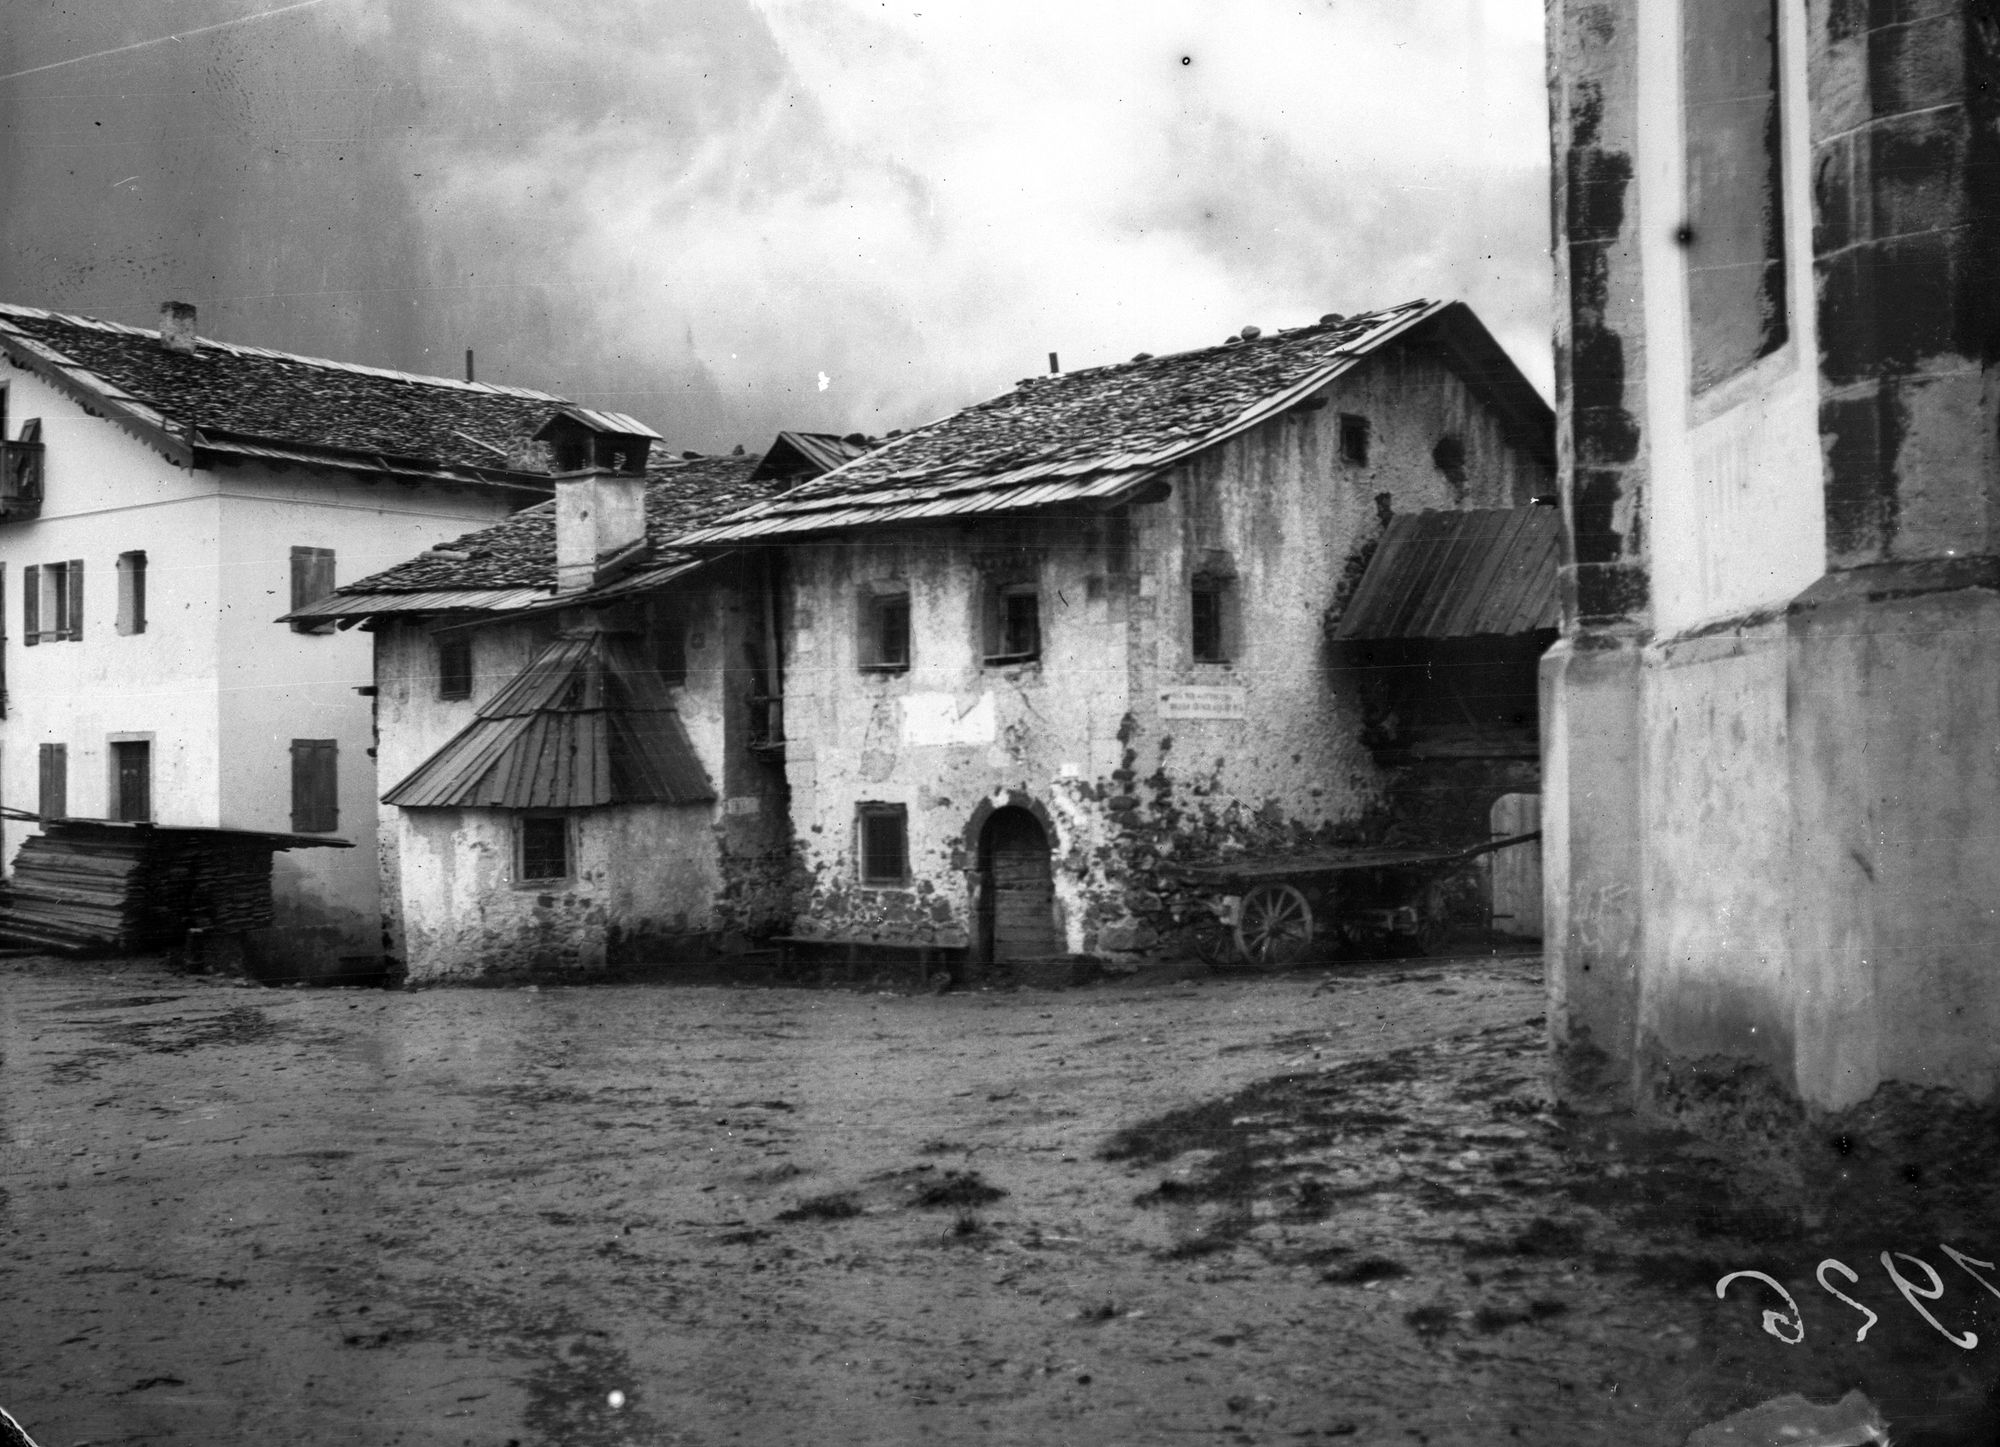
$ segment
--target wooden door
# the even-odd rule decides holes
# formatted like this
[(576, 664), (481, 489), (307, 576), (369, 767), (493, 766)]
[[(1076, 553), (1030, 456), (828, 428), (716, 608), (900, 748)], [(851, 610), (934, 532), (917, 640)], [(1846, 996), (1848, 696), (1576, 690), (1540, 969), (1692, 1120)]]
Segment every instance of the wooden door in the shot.
[(985, 913), (988, 932), (986, 955), (993, 962), (1026, 961), (1061, 957), (1066, 951), (1056, 927), (1053, 876), (1049, 841), (1040, 823), (1025, 809), (1010, 807), (996, 811), (985, 826), (983, 851)]
[(147, 741), (114, 741), (112, 745), (116, 795), (113, 814), (117, 820), (128, 822), (143, 822), (151, 820), (150, 745)]

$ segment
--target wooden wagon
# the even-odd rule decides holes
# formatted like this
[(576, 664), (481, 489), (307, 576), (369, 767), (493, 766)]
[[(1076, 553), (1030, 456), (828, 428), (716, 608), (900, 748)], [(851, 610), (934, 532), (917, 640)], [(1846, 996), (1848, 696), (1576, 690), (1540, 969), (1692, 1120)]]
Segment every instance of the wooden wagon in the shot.
[(1282, 965), (1304, 960), (1316, 941), (1335, 936), (1347, 942), (1428, 954), (1442, 948), (1451, 925), (1446, 887), (1452, 869), (1481, 855), (1539, 840), (1539, 830), (1466, 846), (1422, 848), (1358, 846), (1279, 856), (1254, 856), (1192, 864), (1179, 871), (1187, 882), (1205, 893), (1208, 908), (1194, 923), (1196, 949), (1212, 964)]

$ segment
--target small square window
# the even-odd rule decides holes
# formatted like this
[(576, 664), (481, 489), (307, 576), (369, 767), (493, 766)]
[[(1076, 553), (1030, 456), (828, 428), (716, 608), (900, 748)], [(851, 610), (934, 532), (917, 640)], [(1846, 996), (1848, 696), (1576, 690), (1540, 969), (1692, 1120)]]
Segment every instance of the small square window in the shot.
[(862, 598), (860, 612), (859, 664), (865, 672), (907, 672), (911, 659), (911, 605), (907, 589), (868, 593)]
[(989, 664), (1004, 664), (1031, 661), (1039, 657), (1041, 649), (1038, 588), (1032, 583), (1001, 586), (994, 590), (990, 601), (985, 662)]
[(858, 806), (858, 827), (860, 852), (861, 880), (864, 884), (904, 884), (909, 878), (906, 805), (865, 803)]
[(443, 700), (464, 700), (472, 697), (473, 683), (472, 641), (469, 635), (459, 634), (440, 638), (437, 642), (438, 697)]
[(571, 873), (569, 820), (562, 815), (529, 815), (518, 820), (517, 882), (540, 883), (567, 879)]
[(1364, 416), (1343, 413), (1339, 415), (1339, 448), (1341, 460), (1354, 465), (1366, 465), (1369, 460), (1370, 434), (1370, 421)]

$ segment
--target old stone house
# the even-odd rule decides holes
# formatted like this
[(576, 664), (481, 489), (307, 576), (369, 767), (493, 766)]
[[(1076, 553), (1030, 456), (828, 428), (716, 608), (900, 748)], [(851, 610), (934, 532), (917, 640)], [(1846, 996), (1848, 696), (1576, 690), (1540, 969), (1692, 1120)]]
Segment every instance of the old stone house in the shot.
[(374, 635), (383, 902), (391, 952), (411, 981), (569, 972), (706, 957), (785, 927), (789, 849), (781, 760), (769, 741), (777, 711), (766, 569), (760, 558), (700, 558), (671, 548), (671, 538), (865, 450), (860, 441), (787, 432), (764, 457), (653, 456), (650, 437), (631, 419), (573, 408), (552, 425), (560, 474), (556, 499), (340, 589), (303, 615)]
[(702, 551), (763, 549), (784, 586), (778, 636), (784, 772), (800, 872), (795, 935), (997, 962), (1080, 955), (1127, 962), (1180, 947), (1186, 921), (1169, 879), (1176, 860), (1233, 849), (1285, 848), (1364, 826), (1384, 809), (1390, 774), (1369, 748), (1361, 689), (1331, 655), (1328, 621), (1388, 520), (1426, 509), (1512, 509), (1553, 487), (1549, 408), (1463, 304), (1419, 302), (1263, 335), (1253, 328), (1217, 347), (1044, 377), (899, 438), (810, 482), (677, 540)]
[[(359, 967), (381, 956), (369, 702), (368, 641), (278, 616), (335, 585), (550, 496), (550, 480), (531, 438), (564, 403), (545, 393), (394, 372), (197, 337), (194, 307), (169, 304), (156, 331), (18, 306), (0, 306), (0, 669), (0, 804), (29, 814), (309, 836), (356, 845), (280, 854), (271, 883), (275, 925), (252, 942), (254, 954), (285, 969)], [(10, 860), (39, 825), (11, 815), (0, 827), (0, 848)]]
[(1813, 1130), (1794, 1140), (1903, 1140), (1889, 1163), (1974, 1163), (1990, 1140), (1938, 1135), (1975, 1119), (2000, 1096), (2000, 925), (1992, 900), (2000, 862), (2000, 512), (1995, 506), (2000, 428), (2000, 220), (1987, 176), (2000, 119), (2000, 65), (1990, 7), (1953, 0), (1923, 6), (1700, 0), (1561, 0), (1550, 13), (1561, 319), (1558, 358), (1562, 494), (1569, 535), (1564, 639), (1546, 661), (1545, 772), (1552, 1033), (1575, 1098)]

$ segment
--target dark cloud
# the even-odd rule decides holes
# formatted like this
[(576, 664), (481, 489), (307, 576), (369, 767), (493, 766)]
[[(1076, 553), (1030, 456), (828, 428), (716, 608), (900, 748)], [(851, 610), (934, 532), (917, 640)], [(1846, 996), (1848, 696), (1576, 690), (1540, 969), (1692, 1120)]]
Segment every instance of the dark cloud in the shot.
[[(1526, 0), (1412, 6), (1351, 0), (1312, 10), (1175, 2), (973, 7), (949, 18), (837, 0), (753, 5), (736, 0), (330, 0), (311, 8), (0, 82), (0, 297), (146, 323), (167, 295), (197, 300), (212, 334), (414, 369), (454, 372), (471, 345), (484, 378), (545, 386), (648, 417), (680, 446), (753, 445), (781, 425), (882, 431), (940, 414), (1036, 370), (1052, 348), (1071, 366), (1214, 341), (1248, 321), (1271, 327), (1420, 295), (1465, 297), (1540, 380), (1547, 380), (1548, 266), (1539, 7)], [(133, 14), (108, 19), (44, 3), (12, 21), (0, 74), (158, 37)], [(251, 1), (189, 0), (164, 12), (184, 31), (244, 15)]]

